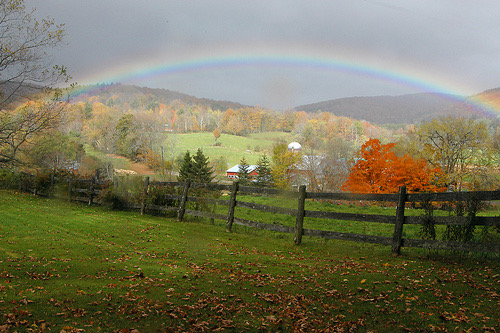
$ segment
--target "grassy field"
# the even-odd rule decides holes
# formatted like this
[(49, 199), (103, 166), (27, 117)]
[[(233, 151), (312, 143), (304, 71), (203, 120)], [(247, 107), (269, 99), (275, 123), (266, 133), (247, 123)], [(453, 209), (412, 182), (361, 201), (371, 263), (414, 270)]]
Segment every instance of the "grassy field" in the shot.
[[(304, 228), (331, 231), (363, 234), (392, 237), (394, 230), (394, 225), (370, 222), (339, 220), (312, 218), (306, 218), (304, 222)], [(362, 204), (352, 203), (345, 203), (341, 204), (337, 203), (321, 202), (313, 200), (306, 200), (305, 205), (305, 210), (316, 211), (325, 211), (341, 213), (349, 213), (373, 215), (383, 215), (396, 216), (396, 203), (388, 204), (382, 206), (368, 202), (363, 202)], [(235, 214), (238, 217), (265, 223), (272, 223), (291, 227), (295, 226), (295, 217), (282, 214), (269, 213), (240, 207), (236, 207)], [(297, 199), (288, 199), (282, 196), (239, 195), (237, 200), (241, 201), (280, 207), (297, 209)], [(486, 234), (483, 226), (477, 226), (474, 235), (474, 241), (479, 242), (483, 241), (485, 236), (489, 242), (500, 242), (500, 233), (492, 231), (489, 227)], [(416, 239), (421, 239), (421, 226), (408, 224), (403, 227), (403, 238)], [(500, 216), (500, 205), (497, 203), (478, 213), (477, 216)], [(421, 209), (408, 209), (404, 211), (406, 216), (423, 216), (425, 212)], [(436, 225), (436, 239), (443, 240), (445, 229), (445, 225)], [(434, 216), (447, 216), (450, 214), (446, 211), (434, 210)], [(226, 207), (220, 207), (218, 213), (224, 214)]]
[(87, 155), (95, 158), (105, 163), (111, 163), (115, 169), (125, 169), (129, 168), (130, 164), (126, 159), (123, 159), (111, 156), (97, 150), (93, 148), (89, 145), (85, 145), (85, 151)]
[(117, 212), (7, 191), (0, 191), (0, 312), (0, 331), (130, 332), (135, 329), (141, 332), (202, 331), (226, 330), (231, 331), (363, 331), (386, 332), (423, 331), (495, 331), (499, 326), (500, 263), (496, 260), (435, 255), (428, 257), (416, 250), (404, 251), (404, 256), (392, 257), (387, 247), (366, 244), (308, 239), (300, 246), (294, 246), (290, 235), (251, 231), (235, 226), (232, 233), (226, 233), (222, 224), (193, 220), (180, 223), (164, 217), (141, 216), (131, 212)]
[(292, 136), (290, 133), (272, 132), (267, 133), (258, 133), (252, 134), (247, 137), (236, 136), (227, 134), (222, 134), (218, 140), (219, 146), (214, 146), (214, 138), (212, 133), (199, 133), (177, 134), (170, 134), (166, 142), (167, 147), (170, 141), (175, 142), (175, 148), (178, 155), (188, 150), (195, 153), (198, 148), (202, 148), (205, 155), (212, 159), (220, 156), (225, 157), (228, 163), (228, 167), (238, 164), (244, 156), (249, 164), (255, 164), (261, 155), (265, 153), (269, 156), (273, 145), (278, 139), (283, 139), (288, 142), (292, 140)]
[[(194, 154), (199, 147), (203, 150), (204, 154), (212, 160), (219, 157), (225, 158), (228, 168), (239, 163), (244, 156), (249, 164), (256, 164), (259, 158), (264, 154), (271, 155), (272, 146), (280, 139), (290, 142), (293, 140), (292, 134), (280, 132), (268, 132), (264, 133), (255, 133), (245, 137), (226, 134), (222, 134), (218, 140), (219, 146), (214, 146), (214, 138), (212, 133), (169, 134), (164, 144), (166, 155), (173, 153), (170, 147), (175, 146), (174, 152), (175, 156), (183, 155), (187, 150)], [(85, 149), (88, 155), (106, 163), (111, 163), (115, 169), (131, 169), (141, 174), (140, 170), (134, 170), (134, 163), (122, 158), (100, 152), (86, 144)]]

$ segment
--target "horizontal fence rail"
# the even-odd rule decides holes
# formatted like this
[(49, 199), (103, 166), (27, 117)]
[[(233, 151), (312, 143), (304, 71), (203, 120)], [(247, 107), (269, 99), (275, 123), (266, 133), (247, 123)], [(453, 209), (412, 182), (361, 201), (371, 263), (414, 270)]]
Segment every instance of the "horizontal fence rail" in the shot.
[[(226, 222), (226, 231), (231, 232), (234, 224), (271, 231), (294, 234), (294, 244), (301, 244), (303, 236), (307, 236), (377, 244), (391, 246), (393, 254), (400, 254), (401, 247), (415, 247), (419, 248), (500, 253), (500, 243), (485, 243), (442, 241), (431, 239), (403, 239), (403, 225), (422, 225), (429, 222), (428, 216), (405, 216), (405, 206), (419, 203), (438, 202), (496, 201), (500, 200), (500, 191), (488, 191), (445, 193), (406, 193), (406, 187), (401, 187), (398, 194), (317, 193), (306, 192), (306, 186), (301, 186), (298, 192), (267, 188), (246, 186), (240, 186), (238, 182), (228, 185), (212, 183), (170, 182), (150, 181), (148, 176), (143, 181), (141, 202), (127, 202), (125, 208), (138, 210), (142, 213), (174, 213), (178, 221), (182, 221), (185, 215), (221, 220)], [(309, 229), (304, 227), (308, 218), (388, 224), (395, 225), (392, 237)], [(306, 199), (348, 202), (373, 202), (394, 203), (396, 207), (396, 215), (383, 215), (310, 210), (305, 209)], [(116, 189), (119, 184), (118, 178), (111, 182), (100, 181), (97, 176), (90, 179), (77, 179), (67, 180), (67, 195), (69, 199), (88, 203), (100, 203), (100, 196), (113, 185)], [(459, 226), (477, 226), (500, 227), (500, 216), (489, 217), (467, 216), (432, 216), (432, 225)], [(285, 226), (278, 223), (264, 223), (235, 216), (235, 207), (295, 217), (295, 226)], [(237, 200), (239, 195), (279, 196), (297, 202), (296, 209), (255, 203)], [(172, 193), (163, 193), (161, 197), (167, 204), (156, 204), (151, 201), (153, 191), (164, 188)], [(20, 189), (39, 195), (46, 195), (37, 190), (26, 178), (21, 182)], [(216, 213), (216, 207), (227, 209), (227, 214)], [(61, 180), (52, 177), (50, 187)], [(221, 200), (220, 195), (228, 197)]]

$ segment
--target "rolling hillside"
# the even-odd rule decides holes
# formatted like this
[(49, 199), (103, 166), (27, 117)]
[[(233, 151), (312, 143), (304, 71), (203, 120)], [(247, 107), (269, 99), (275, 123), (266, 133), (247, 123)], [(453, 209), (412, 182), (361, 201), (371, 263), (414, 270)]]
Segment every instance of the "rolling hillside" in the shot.
[[(314, 103), (295, 107), (294, 110), (299, 111), (314, 112), (321, 111), (358, 120), (364, 120), (376, 124), (387, 124), (416, 123), (443, 115), (450, 114), (460, 116), (493, 117), (497, 115), (486, 108), (477, 108), (478, 103), (496, 109), (500, 109), (500, 88), (496, 88), (474, 95), (462, 100), (458, 96), (434, 93), (424, 93), (395, 96), (375, 96), (342, 98)], [(117, 84), (81, 87), (71, 100), (74, 102), (81, 101), (86, 102), (93, 98), (109, 105), (110, 102), (121, 104), (126, 103), (132, 107), (154, 108), (159, 103), (170, 103), (174, 101), (179, 101), (188, 105), (203, 105), (214, 110), (225, 111), (230, 108), (235, 109), (248, 107), (239, 103), (230, 101), (218, 101), (205, 98), (201, 98), (165, 89), (155, 89), (130, 85)]]
[(456, 96), (450, 95), (431, 93), (425, 93), (394, 96), (354, 97), (337, 99), (295, 107), (295, 110), (300, 110), (308, 112), (315, 112), (320, 110), (324, 112), (329, 112), (337, 116), (343, 116), (360, 120), (365, 120), (372, 123), (381, 124), (416, 123), (424, 120), (428, 120), (442, 115), (451, 114), (459, 116), (466, 115), (475, 115), (479, 117), (489, 117), (492, 115), (486, 110), (476, 108), (474, 103), (481, 100), (487, 96), (491, 102), (491, 105), (499, 105), (500, 97), (500, 89), (495, 89), (470, 97), (464, 102), (459, 100)]
[[(212, 133), (171, 134), (167, 139), (165, 143), (165, 148), (170, 146), (173, 139), (175, 143), (175, 154), (183, 153), (188, 150), (194, 154), (198, 148), (202, 148), (205, 155), (209, 157), (212, 161), (218, 157), (223, 157), (229, 168), (239, 163), (243, 156), (249, 164), (256, 164), (258, 160), (263, 154), (267, 154), (268, 158), (272, 153), (272, 147), (277, 139), (282, 139), (288, 142), (293, 139), (291, 133), (271, 132), (265, 133), (254, 133), (246, 137), (236, 136), (228, 134), (222, 134), (219, 140), (219, 146), (215, 146)], [(170, 149), (167, 153), (173, 153)]]
[(72, 97), (73, 102), (81, 101), (85, 102), (93, 97), (97, 97), (101, 102), (106, 103), (110, 98), (116, 103), (127, 103), (136, 107), (141, 106), (150, 108), (154, 108), (154, 105), (160, 103), (170, 103), (177, 100), (189, 105), (193, 105), (197, 104), (204, 105), (213, 109), (224, 111), (230, 108), (241, 108), (246, 106), (239, 103), (227, 101), (221, 101), (204, 98), (200, 98), (182, 93), (165, 89), (160, 89), (144, 87), (140, 87), (132, 85), (124, 85), (117, 83), (108, 85), (96, 85), (79, 87)]

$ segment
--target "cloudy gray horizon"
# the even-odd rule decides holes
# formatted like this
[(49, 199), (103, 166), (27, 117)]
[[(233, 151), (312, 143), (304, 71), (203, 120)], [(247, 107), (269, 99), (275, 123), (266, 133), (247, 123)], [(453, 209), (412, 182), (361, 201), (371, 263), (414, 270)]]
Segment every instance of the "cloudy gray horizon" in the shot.
[(35, 8), (37, 18), (53, 17), (57, 23), (65, 23), (65, 44), (54, 51), (54, 61), (67, 67), (75, 82), (83, 85), (117, 80), (122, 83), (173, 90), (203, 98), (233, 101), (248, 105), (258, 105), (280, 109), (344, 97), (406, 94), (430, 91), (471, 95), (500, 86), (500, 2), (491, 0), (473, 1), (447, 0), (397, 1), (371, 0), (307, 1), (289, 0), (272, 1), (201, 0), (179, 1), (151, 0), (138, 1), (126, 0), (26, 0), (26, 8)]

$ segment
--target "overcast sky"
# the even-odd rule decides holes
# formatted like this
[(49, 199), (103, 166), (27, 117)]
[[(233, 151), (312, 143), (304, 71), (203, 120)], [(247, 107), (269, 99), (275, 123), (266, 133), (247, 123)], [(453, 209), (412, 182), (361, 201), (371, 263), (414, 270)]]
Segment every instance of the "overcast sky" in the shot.
[(201, 97), (239, 102), (244, 104), (278, 108), (285, 108), (343, 97), (385, 95), (394, 95), (426, 91), (448, 92), (469, 95), (500, 86), (500, 0), (414, 0), (410, 1), (360, 0), (284, 0), (280, 1), (198, 0), (26, 0), (27, 8), (36, 8), (36, 17), (52, 16), (56, 22), (65, 24), (66, 44), (54, 51), (55, 62), (67, 66), (75, 81), (81, 84), (119, 82), (173, 90)]

